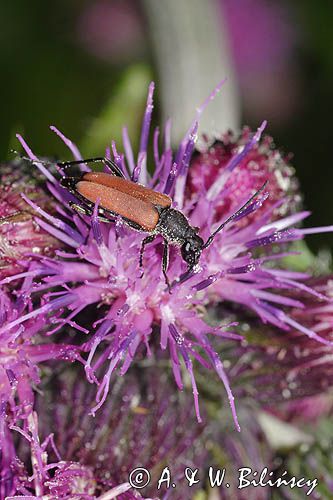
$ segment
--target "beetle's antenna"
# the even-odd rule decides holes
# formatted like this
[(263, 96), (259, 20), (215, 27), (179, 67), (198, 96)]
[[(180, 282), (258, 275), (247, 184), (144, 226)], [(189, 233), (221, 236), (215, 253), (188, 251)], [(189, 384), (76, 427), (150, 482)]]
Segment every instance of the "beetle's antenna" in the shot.
[(116, 163), (110, 159), (105, 157), (98, 157), (79, 160), (63, 161), (52, 161), (54, 162), (39, 159), (35, 160), (31, 158), (25, 156), (13, 149), (11, 149), (10, 152), (16, 154), (22, 159), (30, 162), (31, 163), (40, 163), (45, 166), (50, 166), (55, 165), (60, 168), (64, 170), (74, 165), (78, 165), (86, 163), (93, 163), (100, 162), (109, 167), (109, 168), (115, 175), (120, 177), (124, 177), (124, 175)]
[(262, 191), (264, 190), (268, 183), (268, 181), (266, 181), (254, 195), (238, 210), (234, 213), (225, 221), (213, 232), (205, 243), (202, 248), (206, 248), (211, 244), (217, 233), (218, 233), (229, 223), (236, 218), (240, 216), (243, 212)]
[[(23, 155), (17, 151), (11, 148), (10, 152), (17, 155), (18, 156), (23, 160), (27, 161), (31, 163), (39, 163), (43, 165), (44, 166), (54, 166), (58, 167), (58, 171), (60, 169), (66, 170), (65, 169), (69, 168), (70, 165), (66, 165), (70, 163), (71, 162), (66, 162), (50, 161), (45, 160), (37, 159), (36, 160), (29, 157)], [(79, 163), (83, 163), (82, 161)]]
[(16, 154), (18, 156), (23, 160), (28, 161), (31, 163), (40, 163), (45, 166), (50, 166), (56, 164), (56, 162), (52, 162), (44, 160), (39, 160), (41, 159), (35, 160), (33, 159), (25, 156), (13, 149), (12, 150), (11, 148), (10, 153)]
[(83, 159), (79, 160), (63, 161), (59, 162), (59, 161), (54, 162), (56, 165), (63, 169), (65, 169), (69, 167), (74, 165), (78, 165), (88, 163), (102, 163), (110, 168), (111, 171), (116, 175), (122, 177), (124, 176), (122, 172), (119, 168), (115, 162), (108, 158), (104, 157), (95, 157), (93, 158)]

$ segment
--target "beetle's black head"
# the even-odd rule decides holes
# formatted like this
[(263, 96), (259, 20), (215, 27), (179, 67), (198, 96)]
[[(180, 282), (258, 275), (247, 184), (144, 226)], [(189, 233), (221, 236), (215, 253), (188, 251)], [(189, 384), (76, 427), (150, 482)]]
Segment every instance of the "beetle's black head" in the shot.
[(204, 242), (200, 236), (195, 234), (186, 238), (181, 248), (182, 257), (187, 264), (189, 268), (193, 268), (199, 261), (201, 255)]

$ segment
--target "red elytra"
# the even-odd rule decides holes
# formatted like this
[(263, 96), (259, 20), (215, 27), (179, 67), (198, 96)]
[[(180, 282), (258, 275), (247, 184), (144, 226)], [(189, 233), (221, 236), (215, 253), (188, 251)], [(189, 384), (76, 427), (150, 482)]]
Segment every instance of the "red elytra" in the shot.
[(76, 185), (77, 192), (93, 203), (99, 199), (99, 206), (116, 213), (136, 223), (141, 226), (144, 231), (151, 232), (156, 228), (159, 220), (159, 214), (155, 206), (166, 208), (170, 207), (172, 202), (171, 198), (166, 195), (120, 177), (98, 172), (90, 172), (83, 175), (81, 179)]
[(150, 203), (164, 207), (170, 207), (172, 202), (170, 197), (162, 193), (155, 191), (140, 184), (124, 179), (124, 178), (100, 172), (88, 172), (83, 175), (82, 180), (93, 182), (116, 189), (133, 197)]

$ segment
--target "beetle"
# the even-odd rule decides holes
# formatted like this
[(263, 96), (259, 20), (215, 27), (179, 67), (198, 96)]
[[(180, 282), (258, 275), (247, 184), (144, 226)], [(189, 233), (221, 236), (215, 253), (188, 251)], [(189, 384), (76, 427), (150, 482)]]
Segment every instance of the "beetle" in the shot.
[(162, 263), (162, 269), (166, 284), (170, 292), (171, 286), (167, 274), (169, 258), (169, 244), (180, 247), (182, 257), (187, 265), (187, 273), (191, 273), (199, 262), (202, 251), (212, 243), (216, 235), (230, 222), (240, 216), (266, 186), (267, 180), (245, 204), (222, 223), (209, 237), (206, 242), (198, 235), (199, 228), (191, 226), (185, 215), (180, 211), (172, 207), (172, 200), (169, 196), (127, 179), (120, 168), (111, 159), (104, 157), (64, 162), (56, 162), (59, 167), (67, 167), (84, 163), (90, 163), (101, 162), (108, 167), (110, 173), (98, 172), (86, 172), (77, 177), (62, 177), (60, 184), (76, 197), (79, 203), (70, 202), (71, 207), (79, 213), (92, 216), (96, 202), (98, 202), (98, 218), (104, 222), (110, 222), (119, 216), (130, 227), (135, 230), (148, 233), (142, 242), (140, 251), (139, 264), (141, 269), (143, 265), (143, 257), (145, 246), (153, 241), (157, 235), (161, 235), (164, 243)]
[[(86, 159), (60, 162), (50, 162), (41, 160), (37, 162), (47, 165), (55, 164), (62, 169), (85, 163), (91, 163), (102, 162), (111, 173), (99, 172), (88, 172), (82, 173), (78, 176), (63, 176), (59, 183), (76, 197), (79, 203), (69, 202), (70, 206), (80, 214), (91, 216), (98, 201), (98, 219), (108, 223), (115, 221), (118, 216), (130, 227), (135, 230), (148, 233), (141, 243), (139, 266), (143, 268), (143, 257), (145, 246), (153, 241), (157, 235), (162, 235), (164, 244), (162, 263), (162, 269), (166, 284), (170, 293), (171, 287), (167, 274), (169, 258), (169, 244), (180, 246), (182, 258), (187, 264), (186, 277), (192, 272), (199, 261), (203, 250), (210, 246), (217, 234), (229, 223), (241, 215), (267, 186), (268, 180), (235, 212), (222, 223), (218, 227), (208, 238), (205, 243), (198, 233), (200, 228), (191, 226), (186, 216), (180, 211), (172, 207), (172, 199), (167, 195), (146, 187), (132, 180), (127, 179), (122, 171), (115, 162), (105, 156)], [(33, 163), (35, 161), (12, 150), (13, 153), (17, 154), (23, 159)]]

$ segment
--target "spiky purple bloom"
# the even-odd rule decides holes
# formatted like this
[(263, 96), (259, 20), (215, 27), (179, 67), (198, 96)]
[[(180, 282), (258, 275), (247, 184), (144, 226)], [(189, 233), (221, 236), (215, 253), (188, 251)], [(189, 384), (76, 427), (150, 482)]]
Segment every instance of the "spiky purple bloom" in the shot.
[[(7, 476), (5, 499), (10, 500), (26, 498), (30, 500), (43, 498), (47, 499), (72, 500), (96, 500), (97, 483), (91, 468), (74, 461), (66, 461), (62, 460), (56, 447), (54, 441), (53, 433), (49, 434), (42, 442), (40, 436), (38, 414), (32, 410), (27, 416), (23, 429), (20, 425), (11, 425), (12, 432), (16, 432), (20, 440), (16, 446), (19, 450), (19, 455), (23, 455), (22, 459), (14, 453), (10, 466), (11, 476)], [(127, 482), (106, 489), (105, 493), (98, 496), (99, 500), (109, 500), (116, 498), (127, 500), (133, 500), (137, 498), (142, 498), (139, 494), (128, 492), (131, 488)], [(55, 457), (54, 461), (50, 462), (50, 454)], [(20, 453), (22, 447), (24, 452)]]
[(52, 255), (57, 248), (61, 245), (60, 241), (39, 227), (34, 218), (35, 213), (24, 201), (21, 196), (22, 193), (32, 199), (40, 206), (49, 211), (53, 212), (53, 201), (40, 184), (41, 176), (28, 174), (24, 168), (25, 164), (21, 161), (14, 161), (7, 164), (0, 164), (0, 279), (16, 274), (24, 269), (25, 265), (22, 261), (30, 258), (31, 254)]
[[(324, 403), (326, 393), (330, 399), (329, 391), (332, 387), (333, 381), (333, 360), (331, 347), (300, 335), (298, 331), (285, 332), (283, 337), (278, 329), (267, 328), (264, 332), (260, 332), (260, 326), (249, 323), (246, 335), (249, 340), (241, 345), (234, 348), (231, 344), (223, 351), (225, 358), (229, 360), (231, 366), (228, 374), (233, 384), (235, 397), (241, 400), (255, 400), (260, 407), (272, 411), (287, 420), (295, 412), (293, 417), (297, 418), (311, 414), (311, 408), (313, 416), (322, 414), (320, 413), (331, 406)], [(323, 338), (330, 338), (330, 335), (323, 334)], [(201, 385), (201, 378), (199, 378), (199, 388)], [(265, 333), (265, 338), (259, 335)], [(213, 394), (216, 398), (216, 388)], [(317, 405), (316, 396), (320, 404)]]
[[(120, 220), (106, 225), (97, 220), (97, 205), (91, 217), (79, 216), (67, 206), (71, 197), (45, 165), (41, 164), (22, 138), (18, 136), (27, 153), (47, 178), (47, 185), (57, 200), (59, 216), (51, 216), (25, 197), (26, 203), (39, 212), (40, 217), (36, 218), (41, 227), (68, 246), (67, 251), (58, 251), (54, 258), (42, 256), (35, 258), (28, 268), (29, 278), (25, 278), (17, 293), (31, 293), (38, 306), (10, 323), (6, 328), (11, 329), (41, 315), (62, 313), (62, 319), (49, 334), (69, 323), (80, 331), (86, 331), (73, 320), (90, 305), (95, 311), (95, 320), (90, 331), (91, 335), (82, 347), (88, 354), (85, 364), (87, 379), (98, 384), (97, 403), (91, 411), (93, 415), (102, 405), (108, 395), (112, 373), (118, 368), (121, 375), (125, 374), (142, 345), (146, 347), (147, 355), (151, 355), (150, 345), (159, 341), (162, 350), (168, 349), (175, 379), (179, 388), (183, 387), (181, 359), (192, 383), (197, 418), (200, 422), (198, 393), (193, 370), (193, 359), (208, 368), (213, 368), (225, 385), (236, 426), (239, 430), (233, 396), (222, 362), (210, 343), (208, 335), (225, 338), (239, 338), (235, 334), (226, 332), (225, 326), (211, 327), (204, 320), (205, 306), (227, 300), (242, 304), (256, 313), (262, 320), (285, 330), (293, 328), (322, 343), (331, 346), (331, 339), (322, 338), (312, 330), (300, 324), (288, 314), (288, 307), (303, 308), (302, 302), (283, 293), (300, 289), (326, 300), (324, 296), (302, 283), (307, 274), (278, 269), (272, 265), (284, 256), (289, 242), (301, 239), (309, 232), (332, 231), (332, 227), (302, 230), (290, 228), (307, 217), (308, 212), (302, 212), (277, 220), (271, 219), (277, 208), (284, 203), (283, 199), (264, 209), (269, 192), (262, 194), (238, 218), (216, 237), (212, 245), (202, 253), (200, 264), (192, 275), (185, 274), (185, 266), (177, 251), (172, 249), (168, 274), (173, 283), (172, 294), (168, 293), (161, 271), (161, 239), (147, 247), (144, 259), (144, 277), (140, 279), (138, 256), (143, 236), (123, 225)], [(113, 157), (126, 176), (172, 196), (176, 207), (186, 214), (193, 225), (199, 227), (201, 235), (205, 240), (216, 226), (215, 219), (216, 208), (227, 194), (226, 185), (237, 166), (259, 140), (265, 124), (235, 153), (222, 173), (208, 189), (203, 188), (195, 200), (186, 198), (186, 186), (189, 164), (196, 138), (197, 122), (192, 125), (174, 157), (170, 145), (170, 123), (166, 125), (163, 137), (163, 152), (159, 152), (159, 129), (155, 130), (153, 139), (155, 169), (151, 176), (147, 168), (147, 150), (151, 117), (153, 106), (152, 98), (154, 86), (150, 84), (146, 112), (144, 117), (138, 158), (135, 162), (126, 128), (123, 132), (125, 154), (119, 153), (112, 142)], [(81, 159), (78, 149), (56, 129), (52, 127), (69, 147), (77, 159)], [(243, 227), (237, 222), (260, 209), (260, 214)], [(240, 207), (253, 194), (252, 190), (241, 195), (234, 205)], [(101, 380), (97, 378), (96, 371), (102, 367), (105, 371)], [(198, 117), (218, 88), (198, 111)], [(275, 244), (282, 249), (280, 254), (270, 248)]]
[[(206, 137), (199, 150), (195, 151), (191, 159), (189, 173), (186, 188), (186, 197), (191, 199), (194, 204), (201, 195), (202, 190), (208, 193), (224, 188), (224, 196), (219, 196), (214, 206), (214, 222), (224, 219), (231, 212), (236, 211), (239, 205), (239, 200), (247, 197), (249, 193), (257, 191), (267, 180), (269, 184), (269, 197), (265, 203), (265, 209), (275, 206), (271, 218), (277, 219), (295, 212), (300, 204), (299, 187), (294, 168), (290, 165), (290, 157), (275, 149), (273, 139), (267, 135), (254, 142), (244, 149), (241, 157), (236, 155), (251, 141), (252, 133), (248, 127), (244, 127), (239, 136), (229, 131), (213, 142)], [(242, 226), (247, 225), (260, 215), (261, 210), (257, 210), (237, 222)], [(283, 204), (277, 203), (284, 199)]]
[[(108, 500), (117, 491), (119, 500), (131, 500), (143, 496), (164, 497), (165, 489), (157, 490), (158, 480), (166, 464), (170, 467), (173, 479), (177, 482), (177, 491), (173, 493), (174, 500), (184, 498), (189, 489), (186, 482), (182, 481), (185, 467), (203, 467), (206, 454), (202, 438), (203, 426), (197, 426), (193, 414), (190, 394), (175, 393), (172, 380), (168, 379), (164, 369), (155, 367), (140, 367), (140, 378), (136, 367), (124, 378), (116, 380), (104, 406), (94, 419), (88, 415), (86, 409), (92, 402), (95, 396), (95, 389), (83, 378), (78, 378), (78, 371), (66, 368), (62, 373), (45, 378), (41, 385), (42, 392), (36, 396), (36, 411), (30, 415), (24, 433), (18, 436), (17, 454), (21, 464), (21, 473), (15, 494), (51, 495), (49, 498), (94, 500), (98, 498)], [(130, 472), (139, 466), (150, 470), (151, 480), (144, 490), (133, 490), (128, 483)], [(34, 479), (26, 473), (34, 463)], [(23, 430), (16, 425), (14, 429), (19, 433)], [(118, 489), (120, 484), (123, 489), (123, 494)]]
[[(282, 370), (281, 377), (286, 378), (283, 391), (285, 404), (275, 406), (269, 405), (271, 410), (276, 412), (283, 420), (308, 422), (316, 421), (321, 417), (330, 413), (332, 409), (332, 400), (331, 391), (333, 383), (333, 358), (332, 351), (329, 346), (320, 344), (308, 338), (299, 338), (298, 332), (291, 332), (289, 342), (291, 346), (286, 351), (286, 345), (276, 346), (276, 356), (282, 358)], [(299, 320), (301, 315), (302, 320), (307, 327), (312, 329), (325, 338), (331, 338), (333, 327), (333, 308), (332, 303), (322, 303), (314, 298), (303, 298), (307, 308), (300, 314), (299, 309), (293, 312), (294, 319)], [(317, 291), (333, 298), (333, 286), (332, 275), (311, 280), (309, 284)], [(286, 368), (289, 362), (289, 370)]]
[[(214, 314), (216, 318), (226, 317), (231, 321), (242, 314), (242, 322), (238, 328), (244, 335), (244, 340), (238, 344), (227, 342), (217, 348), (228, 366), (228, 375), (233, 386), (233, 392), (239, 403), (256, 405), (256, 407), (272, 412), (285, 421), (314, 420), (329, 411), (332, 407), (331, 391), (333, 384), (333, 358), (331, 346), (301, 334), (296, 328), (282, 334), (280, 330), (269, 325), (262, 325), (261, 321), (250, 314), (245, 314), (233, 305), (225, 304), (214, 308)], [(323, 303), (320, 299), (298, 292), (297, 296), (305, 305), (304, 309), (295, 308), (290, 311), (290, 317), (296, 321), (302, 320), (304, 326), (320, 334), (323, 339), (328, 341), (332, 337), (333, 317), (332, 303)], [(205, 372), (200, 370), (197, 377), (199, 387), (213, 402), (219, 398), (218, 388), (207, 381)], [(309, 287), (332, 298), (333, 288), (331, 277), (327, 276), (306, 283)], [(297, 294), (293, 293), (293, 299)]]
[(8, 326), (19, 319), (25, 308), (31, 309), (32, 306), (28, 298), (25, 302), (22, 294), (16, 301), (10, 299), (10, 295), (1, 290), (0, 295), (0, 323), (1, 327), (0, 342), (0, 402), (3, 408), (13, 416), (20, 417), (32, 408), (33, 402), (32, 386), (36, 385), (40, 382), (39, 373), (39, 364), (54, 359), (63, 359), (72, 361), (78, 358), (77, 348), (69, 344), (60, 344), (42, 343), (41, 338), (36, 334), (44, 332), (47, 321), (46, 315), (41, 314), (32, 320), (27, 320), (24, 326), (20, 325), (12, 328)]
[(32, 305), (28, 297), (24, 297), (24, 289), (17, 299), (11, 298), (10, 294), (1, 289), (0, 294), (0, 326), (2, 330), (0, 337), (0, 481), (0, 498), (6, 498), (15, 491), (18, 479), (21, 473), (21, 467), (17, 459), (10, 429), (19, 419), (23, 419), (26, 425), (27, 420), (31, 414), (34, 402), (33, 388), (40, 383), (40, 368), (45, 361), (54, 360), (73, 360), (78, 358), (78, 352), (76, 347), (69, 344), (60, 344), (45, 343), (40, 334), (44, 331), (47, 321), (46, 315), (42, 314), (32, 320), (27, 321), (24, 328), (20, 325), (9, 329), (6, 325), (18, 319), (25, 309), (31, 309)]
[(14, 494), (18, 486), (21, 469), (19, 462), (17, 459), (14, 442), (12, 434), (9, 430), (7, 424), (6, 405), (1, 405), (0, 424), (0, 498), (5, 499), (10, 495)]

